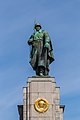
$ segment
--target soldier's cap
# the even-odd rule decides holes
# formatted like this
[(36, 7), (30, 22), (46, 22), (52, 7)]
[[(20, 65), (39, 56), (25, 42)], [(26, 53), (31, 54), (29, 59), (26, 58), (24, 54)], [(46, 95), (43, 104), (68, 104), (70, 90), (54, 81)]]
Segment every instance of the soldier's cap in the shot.
[(37, 23), (34, 25), (34, 27), (35, 29), (38, 25), (41, 29), (41, 24), (39, 23)]

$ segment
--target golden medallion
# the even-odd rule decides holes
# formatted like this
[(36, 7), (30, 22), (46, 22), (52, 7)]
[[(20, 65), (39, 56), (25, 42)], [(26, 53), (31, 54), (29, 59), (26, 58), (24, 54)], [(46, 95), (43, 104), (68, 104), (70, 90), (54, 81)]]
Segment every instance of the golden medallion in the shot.
[(41, 113), (46, 112), (48, 110), (49, 106), (49, 104), (47, 100), (42, 98), (38, 98), (35, 102), (34, 106), (35, 110)]

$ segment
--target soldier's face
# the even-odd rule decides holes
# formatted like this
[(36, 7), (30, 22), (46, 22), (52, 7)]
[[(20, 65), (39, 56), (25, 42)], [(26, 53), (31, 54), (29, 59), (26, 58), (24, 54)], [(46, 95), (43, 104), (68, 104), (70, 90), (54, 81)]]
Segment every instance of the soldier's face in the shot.
[(38, 31), (42, 28), (40, 26), (36, 26), (36, 31)]

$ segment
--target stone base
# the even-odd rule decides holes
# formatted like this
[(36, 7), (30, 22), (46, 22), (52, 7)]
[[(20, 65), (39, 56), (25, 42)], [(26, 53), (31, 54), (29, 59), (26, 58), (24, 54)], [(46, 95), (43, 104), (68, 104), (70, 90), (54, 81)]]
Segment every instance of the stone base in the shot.
[[(60, 87), (56, 87), (56, 83), (53, 77), (30, 77), (32, 78), (28, 78), (27, 87), (24, 87), (23, 90), (23, 120), (63, 120), (63, 118), (64, 106), (60, 105)], [(35, 110), (34, 105), (36, 100), (40, 98), (45, 99), (48, 101), (49, 105), (49, 107), (47, 111), (42, 113)]]

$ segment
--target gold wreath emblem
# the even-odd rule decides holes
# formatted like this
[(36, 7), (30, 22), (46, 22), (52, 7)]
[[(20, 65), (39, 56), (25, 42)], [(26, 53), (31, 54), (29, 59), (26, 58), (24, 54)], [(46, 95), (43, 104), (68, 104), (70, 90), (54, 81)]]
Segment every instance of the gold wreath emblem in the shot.
[(35, 102), (34, 106), (35, 110), (41, 113), (46, 112), (48, 110), (49, 106), (49, 104), (47, 100), (42, 98), (38, 98)]

